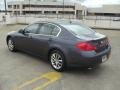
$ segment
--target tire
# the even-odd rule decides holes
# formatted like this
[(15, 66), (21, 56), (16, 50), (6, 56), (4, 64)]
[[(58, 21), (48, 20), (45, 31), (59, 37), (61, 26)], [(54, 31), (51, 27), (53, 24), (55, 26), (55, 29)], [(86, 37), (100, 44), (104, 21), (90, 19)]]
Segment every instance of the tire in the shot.
[(12, 39), (13, 38), (9, 38), (7, 42), (8, 48), (11, 52), (15, 52), (16, 50), (15, 45)]
[(53, 52), (52, 50), (49, 56), (49, 60), (51, 65), (53, 69), (59, 72), (61, 72), (65, 70), (66, 68), (65, 58), (62, 52), (58, 51), (59, 50), (54, 50)]

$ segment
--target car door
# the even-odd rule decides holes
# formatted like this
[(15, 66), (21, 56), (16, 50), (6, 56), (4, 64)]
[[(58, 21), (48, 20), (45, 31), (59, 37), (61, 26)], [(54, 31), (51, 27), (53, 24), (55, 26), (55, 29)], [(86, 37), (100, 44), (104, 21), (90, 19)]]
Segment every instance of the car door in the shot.
[(17, 41), (16, 39), (17, 43), (17, 46), (18, 48), (23, 50), (26, 51), (31, 51), (31, 48), (33, 45), (32, 41), (33, 43), (33, 38), (39, 28), (39, 24), (35, 23), (35, 24), (30, 25), (25, 28), (24, 31), (24, 35), (23, 33), (19, 33), (21, 34), (17, 37), (16, 36)]
[(42, 57), (46, 57), (47, 53), (49, 49), (49, 46), (53, 39), (54, 38), (56, 38), (57, 33), (58, 35), (59, 30), (60, 29), (56, 26), (52, 24), (46, 23), (45, 23), (41, 26), (42, 27), (38, 29), (37, 34), (34, 38), (34, 44), (38, 46), (36, 48), (35, 46), (34, 52), (36, 52), (36, 54), (41, 56)]

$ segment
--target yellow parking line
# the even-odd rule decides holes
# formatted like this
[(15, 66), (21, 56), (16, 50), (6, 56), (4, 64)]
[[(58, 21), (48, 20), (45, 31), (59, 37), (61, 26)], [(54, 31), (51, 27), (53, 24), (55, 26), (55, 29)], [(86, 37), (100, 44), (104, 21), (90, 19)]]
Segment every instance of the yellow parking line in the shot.
[(45, 74), (41, 77), (48, 79), (49, 81), (45, 83), (44, 84), (39, 86), (32, 90), (41, 90), (50, 84), (60, 79), (61, 78), (61, 74), (60, 73), (52, 72), (51, 73)]
[(33, 79), (22, 84), (14, 89), (15, 90), (20, 90), (26, 86), (27, 86), (34, 83), (39, 80), (43, 78), (45, 78), (49, 80), (49, 81), (39, 86), (32, 90), (40, 90), (44, 88), (50, 84), (60, 79), (61, 78), (61, 74), (57, 72), (50, 72), (45, 74), (44, 74), (41, 76)]

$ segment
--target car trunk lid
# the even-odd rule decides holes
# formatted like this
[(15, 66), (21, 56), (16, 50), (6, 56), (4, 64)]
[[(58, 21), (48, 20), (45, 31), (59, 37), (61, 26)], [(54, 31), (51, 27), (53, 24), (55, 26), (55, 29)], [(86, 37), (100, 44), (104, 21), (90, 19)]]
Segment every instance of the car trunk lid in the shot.
[(86, 40), (85, 41), (90, 43), (95, 46), (96, 46), (96, 50), (94, 50), (98, 53), (103, 51), (108, 48), (109, 43), (107, 37), (104, 35), (97, 33), (93, 33), (95, 34), (86, 35), (76, 36), (79, 38), (84, 40), (82, 41)]

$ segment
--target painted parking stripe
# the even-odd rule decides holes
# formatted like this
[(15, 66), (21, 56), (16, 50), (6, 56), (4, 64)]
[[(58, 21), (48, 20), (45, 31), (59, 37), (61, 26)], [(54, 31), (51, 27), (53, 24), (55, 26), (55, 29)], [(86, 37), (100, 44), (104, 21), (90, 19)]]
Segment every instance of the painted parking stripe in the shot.
[(48, 79), (49, 81), (45, 83), (44, 84), (39, 86), (32, 90), (42, 90), (47, 86), (50, 84), (51, 84), (56, 81), (60, 79), (61, 78), (61, 74), (60, 73), (52, 72), (51, 73), (45, 74), (41, 77)]
[(42, 83), (44, 84), (37, 86), (39, 87), (37, 87), (32, 90), (42, 90), (49, 85), (60, 79), (62, 75), (60, 73), (56, 72), (50, 72), (45, 74), (44, 74), (39, 77), (33, 79), (29, 81), (27, 81), (14, 89), (15, 90), (22, 90), (22, 88), (27, 87), (27, 86), (32, 84), (36, 82), (41, 79), (46, 78), (44, 79), (48, 79), (48, 82)]

